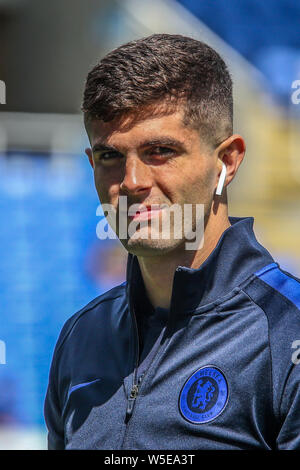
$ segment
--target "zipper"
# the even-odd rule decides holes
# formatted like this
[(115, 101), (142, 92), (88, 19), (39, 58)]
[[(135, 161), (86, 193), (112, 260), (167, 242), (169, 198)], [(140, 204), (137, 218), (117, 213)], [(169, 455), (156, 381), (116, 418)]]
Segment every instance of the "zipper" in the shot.
[[(133, 380), (131, 389), (127, 404), (126, 414), (125, 419), (126, 426), (132, 415), (134, 407), (139, 391), (142, 380), (152, 363), (153, 363), (154, 357), (152, 358), (151, 363), (148, 367), (147, 371), (145, 370), (141, 376), (137, 380), (137, 373), (139, 365), (139, 335), (137, 322), (135, 309), (132, 304), (132, 308), (129, 307), (132, 314), (135, 333), (136, 345), (136, 354), (134, 370), (133, 375)], [(169, 317), (165, 329), (165, 333), (168, 328), (170, 321), (170, 309), (169, 312)], [(161, 348), (160, 347), (156, 352), (155, 356), (156, 358)], [(123, 443), (124, 443), (126, 435), (126, 431), (124, 436)], [(180, 268), (175, 269), (179, 271), (180, 271)]]
[[(136, 358), (132, 384), (128, 400), (127, 405), (125, 421), (126, 425), (128, 423), (132, 415), (137, 397), (139, 393), (141, 387), (142, 381), (149, 371), (154, 361), (159, 355), (161, 351), (162, 347), (161, 345), (157, 347), (148, 364), (147, 368), (144, 369), (138, 379), (137, 376), (139, 365), (139, 340), (137, 323), (134, 311), (134, 319), (136, 334)], [(165, 327), (165, 331), (162, 331), (160, 335), (158, 336), (157, 341), (161, 338), (161, 334), (165, 334), (168, 329), (169, 325), (169, 318)]]
[[(159, 347), (147, 368), (143, 372), (137, 380), (137, 375), (139, 364), (139, 339), (138, 334), (137, 323), (134, 311), (133, 314), (136, 333), (136, 355), (135, 368), (133, 374), (133, 379), (131, 388), (127, 403), (127, 406), (125, 420), (126, 427), (122, 442), (120, 449), (123, 449), (127, 438), (128, 431), (129, 421), (132, 416), (137, 397), (140, 391), (141, 385), (144, 378), (147, 374), (152, 365), (154, 360), (161, 354), (162, 349), (165, 350), (165, 348)], [(170, 324), (170, 320), (168, 320), (165, 330), (164, 335)]]
[[(128, 423), (133, 413), (135, 403), (140, 390), (141, 383), (144, 377), (149, 371), (149, 369), (153, 363), (153, 362), (159, 355), (164, 348), (160, 347), (157, 350), (148, 367), (141, 375), (137, 380), (137, 375), (139, 364), (139, 337), (138, 328), (135, 310), (131, 302), (131, 299), (129, 299), (129, 309), (131, 313), (131, 318), (133, 319), (133, 323), (135, 332), (135, 345), (136, 343), (135, 354), (136, 354), (133, 375), (133, 379), (131, 388), (127, 403), (127, 407), (126, 411), (125, 420), (126, 427), (122, 442), (120, 449), (123, 449), (124, 443), (126, 442), (128, 430)], [(173, 291), (169, 312), (169, 316), (165, 326), (165, 330), (163, 334), (165, 335), (167, 331), (171, 328), (172, 323), (171, 316), (171, 306), (174, 302), (173, 299), (174, 293)], [(180, 267), (175, 270), (177, 271), (181, 271)], [(130, 303), (132, 305), (130, 308)], [(131, 269), (132, 271), (132, 264)]]
[(144, 375), (143, 373), (139, 378), (137, 382), (138, 383), (133, 383), (130, 393), (127, 406), (125, 422), (127, 423), (132, 415), (133, 410), (136, 398), (137, 398), (139, 391), (140, 384)]
[(139, 390), (139, 388), (140, 380), (137, 380), (137, 372), (139, 364), (139, 339), (137, 322), (135, 312), (133, 308), (133, 314), (135, 335), (136, 341), (136, 352), (135, 365), (133, 375), (133, 380), (131, 389), (127, 404), (125, 423), (127, 424), (132, 415), (133, 410), (136, 398), (138, 394)]

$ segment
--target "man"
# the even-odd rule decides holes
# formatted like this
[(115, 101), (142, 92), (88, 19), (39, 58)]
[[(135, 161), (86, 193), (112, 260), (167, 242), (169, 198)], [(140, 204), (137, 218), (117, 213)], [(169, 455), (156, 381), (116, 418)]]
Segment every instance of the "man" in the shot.
[[(300, 337), (300, 283), (281, 269), (268, 252), (257, 241), (252, 230), (253, 218), (228, 218), (226, 187), (234, 177), (244, 157), (245, 145), (243, 138), (232, 130), (232, 84), (226, 65), (215, 51), (199, 41), (178, 35), (157, 34), (122, 46), (108, 54), (92, 69), (87, 78), (83, 105), (85, 124), (91, 147), (86, 152), (94, 172), (95, 184), (101, 203), (117, 215), (114, 229), (128, 252), (127, 281), (94, 300), (68, 320), (62, 330), (54, 352), (45, 406), (50, 449), (300, 449), (299, 387), (300, 367), (292, 360), (293, 346)], [(191, 236), (201, 232), (201, 226), (205, 232), (195, 245), (189, 245)], [(194, 208), (185, 218), (185, 207)], [(124, 237), (124, 219), (128, 230)]]

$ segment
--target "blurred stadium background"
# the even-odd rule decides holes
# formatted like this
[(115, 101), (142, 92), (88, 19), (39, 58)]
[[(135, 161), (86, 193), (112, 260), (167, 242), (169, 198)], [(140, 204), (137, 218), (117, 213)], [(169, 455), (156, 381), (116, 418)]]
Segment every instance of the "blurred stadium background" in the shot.
[(1, 256), (0, 279), (0, 346), (6, 345), (6, 364), (0, 364), (0, 449), (46, 449), (46, 432), (43, 416), (43, 404), (52, 352), (60, 330), (66, 319), (103, 291), (123, 281), (125, 276), (125, 254), (118, 241), (100, 241), (96, 236), (98, 199), (93, 184), (93, 176), (84, 152), (87, 142), (82, 123), (80, 108), (84, 79), (89, 69), (108, 51), (126, 41), (158, 32), (180, 33), (200, 39), (215, 47), (230, 66), (234, 80), (235, 106), (235, 130), (245, 137), (247, 145), (246, 159), (229, 191), (230, 215), (254, 216), (256, 235), (284, 268), (300, 278), (299, 216), (300, 182), (300, 105), (292, 102), (293, 82), (300, 79), (300, 4), (292, 0), (125, 0), (115, 1), (109, 0), (0, 0), (0, 78), (6, 85), (6, 104), (0, 104), (0, 246)]

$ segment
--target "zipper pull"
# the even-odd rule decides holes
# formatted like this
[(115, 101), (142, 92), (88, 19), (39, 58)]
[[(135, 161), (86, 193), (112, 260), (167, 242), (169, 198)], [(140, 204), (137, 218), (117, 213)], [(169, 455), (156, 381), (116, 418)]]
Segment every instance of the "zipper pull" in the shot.
[(137, 397), (139, 389), (139, 386), (136, 384), (134, 384), (131, 390), (130, 395), (130, 399), (135, 399)]
[(131, 389), (127, 407), (126, 414), (125, 422), (127, 423), (129, 420), (132, 414), (133, 409), (136, 397), (137, 397), (139, 389), (139, 386), (136, 384), (134, 384)]

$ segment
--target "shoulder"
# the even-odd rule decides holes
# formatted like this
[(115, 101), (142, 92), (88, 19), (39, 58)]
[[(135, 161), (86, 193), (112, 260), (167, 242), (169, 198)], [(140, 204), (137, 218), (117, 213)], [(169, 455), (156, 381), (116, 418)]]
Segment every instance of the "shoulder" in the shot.
[(243, 288), (244, 292), (248, 295), (266, 317), (268, 324), (268, 339), (273, 381), (273, 389), (275, 402), (280, 403), (291, 374), (296, 374), (300, 379), (300, 366), (298, 366), (294, 372), (295, 365), (293, 358), (295, 351), (295, 347), (300, 339), (300, 279), (288, 272), (284, 270), (276, 263), (271, 264), (256, 272), (251, 278), (250, 282)]
[(96, 321), (103, 321), (107, 319), (107, 315), (112, 316), (118, 311), (126, 299), (126, 282), (121, 284), (98, 296), (70, 317), (64, 324), (62, 328), (56, 344), (55, 351), (57, 353), (63, 345), (72, 332), (78, 328), (81, 330), (84, 329), (94, 329)]
[(250, 296), (255, 303), (261, 307), (268, 317), (269, 324), (271, 329), (286, 326), (286, 321), (300, 323), (300, 279), (285, 271), (276, 263), (272, 263), (254, 273), (248, 285), (244, 287), (244, 291)]

